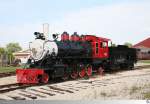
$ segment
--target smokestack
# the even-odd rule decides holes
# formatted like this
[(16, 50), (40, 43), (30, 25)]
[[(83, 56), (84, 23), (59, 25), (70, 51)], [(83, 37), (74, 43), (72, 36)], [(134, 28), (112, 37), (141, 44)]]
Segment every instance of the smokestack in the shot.
[(44, 23), (43, 26), (43, 33), (45, 37), (46, 40), (48, 40), (49, 30), (49, 24), (48, 23)]

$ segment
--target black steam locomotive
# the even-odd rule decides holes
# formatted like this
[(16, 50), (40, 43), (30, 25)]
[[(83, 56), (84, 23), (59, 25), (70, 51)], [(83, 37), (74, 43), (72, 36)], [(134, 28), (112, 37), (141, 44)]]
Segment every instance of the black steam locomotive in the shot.
[(109, 46), (107, 45), (110, 41), (110, 39), (103, 38), (101, 37), (97, 37), (93, 35), (83, 35), (79, 36), (76, 32), (72, 35), (71, 36), (66, 32), (64, 32), (61, 36), (61, 40), (59, 41), (57, 40), (58, 36), (58, 34), (53, 34), (54, 39), (53, 41), (45, 39), (44, 35), (41, 33), (35, 32), (36, 39), (29, 44), (31, 55), (31, 57), (29, 58), (27, 63), (28, 67), (23, 69), (17, 69), (17, 79), (19, 83), (40, 83), (38, 82), (46, 83), (51, 79), (53, 79), (59, 77), (65, 80), (69, 78), (75, 79), (79, 77), (91, 76), (93, 72), (101, 73), (104, 71), (109, 71), (115, 69), (120, 69), (127, 68), (132, 69), (134, 68), (134, 64), (137, 60), (136, 55), (136, 50), (123, 45), (119, 45), (115, 47)]

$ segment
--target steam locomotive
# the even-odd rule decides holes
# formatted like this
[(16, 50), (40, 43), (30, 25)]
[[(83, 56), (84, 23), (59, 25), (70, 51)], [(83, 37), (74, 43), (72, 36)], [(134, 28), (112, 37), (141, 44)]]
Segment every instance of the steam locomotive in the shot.
[(119, 45), (115, 47), (107, 45), (112, 41), (110, 39), (99, 37), (97, 37), (93, 35), (83, 35), (79, 36), (75, 31), (74, 34), (70, 36), (67, 32), (63, 32), (61, 35), (61, 41), (57, 40), (58, 36), (58, 34), (53, 34), (54, 41), (53, 39), (53, 41), (46, 39), (43, 33), (35, 32), (34, 35), (36, 36), (35, 40), (29, 43), (29, 47), (31, 54), (30, 58), (29, 58), (27, 63), (23, 69), (16, 69), (16, 71), (17, 79), (18, 83), (48, 83), (49, 80), (57, 78), (61, 78), (64, 80), (68, 79), (70, 76), (73, 80), (79, 77), (82, 78), (86, 76), (90, 77), (93, 73), (101, 73), (104, 71), (108, 71), (116, 69), (120, 69), (120, 70), (124, 68), (132, 69), (134, 68), (134, 64), (137, 60), (136, 55), (136, 50), (123, 45)]

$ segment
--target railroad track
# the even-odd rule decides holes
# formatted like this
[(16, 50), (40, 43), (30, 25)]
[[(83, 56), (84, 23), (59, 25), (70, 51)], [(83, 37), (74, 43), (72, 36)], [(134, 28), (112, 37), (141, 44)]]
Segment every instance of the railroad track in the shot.
[(0, 73), (0, 78), (11, 76), (15, 75), (17, 73), (13, 72), (6, 72), (4, 73)]
[[(0, 73), (0, 78), (11, 76), (15, 75), (17, 73), (13, 72), (6, 72), (4, 73)], [(150, 67), (150, 65), (143, 65), (145, 66), (140, 66), (133, 68), (136, 69), (142, 68), (146, 68)]]
[(107, 73), (112, 74), (125, 71), (130, 71), (128, 70), (132, 71), (133, 70), (141, 70), (142, 68), (146, 68), (144, 69), (149, 68), (150, 68), (150, 65), (143, 65), (141, 66), (135, 66), (134, 69), (130, 70), (130, 69), (125, 69), (119, 70), (113, 70), (105, 73)]
[(135, 70), (145, 68), (150, 68), (150, 65), (144, 65), (142, 66), (137, 66), (133, 69), (137, 69)]
[[(111, 82), (113, 79), (116, 79), (128, 77), (135, 77), (145, 75), (149, 75), (150, 73), (146, 73), (148, 74), (134, 75), (118, 76), (118, 77), (101, 80), (87, 81), (80, 81), (80, 79), (77, 83), (73, 84), (66, 84), (68, 85), (63, 84), (60, 86), (56, 86), (50, 85), (53, 83), (43, 84), (34, 84), (28, 85), (15, 83), (11, 84), (4, 85), (0, 85), (0, 94), (6, 93), (7, 92), (16, 90), (20, 90), (21, 92), (17, 93), (21, 96), (11, 96), (9, 95), (7, 96), (15, 100), (26, 100), (26, 98), (30, 99), (45, 98), (47, 96), (56, 96), (54, 95), (58, 94), (73, 93), (77, 91), (79, 91), (83, 89), (87, 89), (89, 87), (95, 87), (106, 86), (112, 84), (116, 84)], [(150, 65), (147, 65), (143, 66), (138, 66), (134, 68), (138, 70), (139, 70), (143, 68), (150, 68)], [(42, 86), (37, 89), (31, 88), (33, 87), (35, 86)], [(87, 85), (79, 86), (77, 85), (81, 85), (79, 84), (84, 83)], [(30, 88), (31, 89), (25, 90), (28, 88)], [(119, 83), (118, 81), (117, 83)], [(43, 86), (44, 84), (44, 88)], [(42, 94), (39, 94), (40, 93)]]
[(37, 86), (41, 86), (46, 84), (40, 84), (42, 83), (38, 84), (23, 84), (15, 83), (11, 83), (13, 84), (0, 85), (0, 94), (5, 93), (11, 91), (13, 91), (19, 89), (24, 89), (30, 87)]

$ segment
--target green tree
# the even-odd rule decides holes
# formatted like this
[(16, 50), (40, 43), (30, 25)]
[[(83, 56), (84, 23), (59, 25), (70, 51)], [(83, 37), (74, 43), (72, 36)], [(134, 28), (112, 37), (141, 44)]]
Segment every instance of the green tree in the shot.
[(129, 47), (132, 47), (133, 46), (132, 43), (126, 42), (123, 44)]
[(0, 47), (0, 55), (4, 53), (5, 51), (6, 50), (2, 47)]
[(2, 47), (0, 47), (0, 63), (2, 67), (3, 63), (3, 56), (5, 52), (5, 49)]
[(20, 47), (19, 43), (10, 43), (8, 44), (7, 44), (6, 48), (9, 53), (12, 53), (22, 50), (21, 45)]
[(116, 43), (115, 45), (113, 42), (112, 47), (116, 47)]
[(9, 61), (9, 64), (11, 64), (14, 57), (13, 54), (15, 52), (22, 50), (21, 45), (20, 47), (19, 43), (10, 43), (6, 45), (6, 48)]

